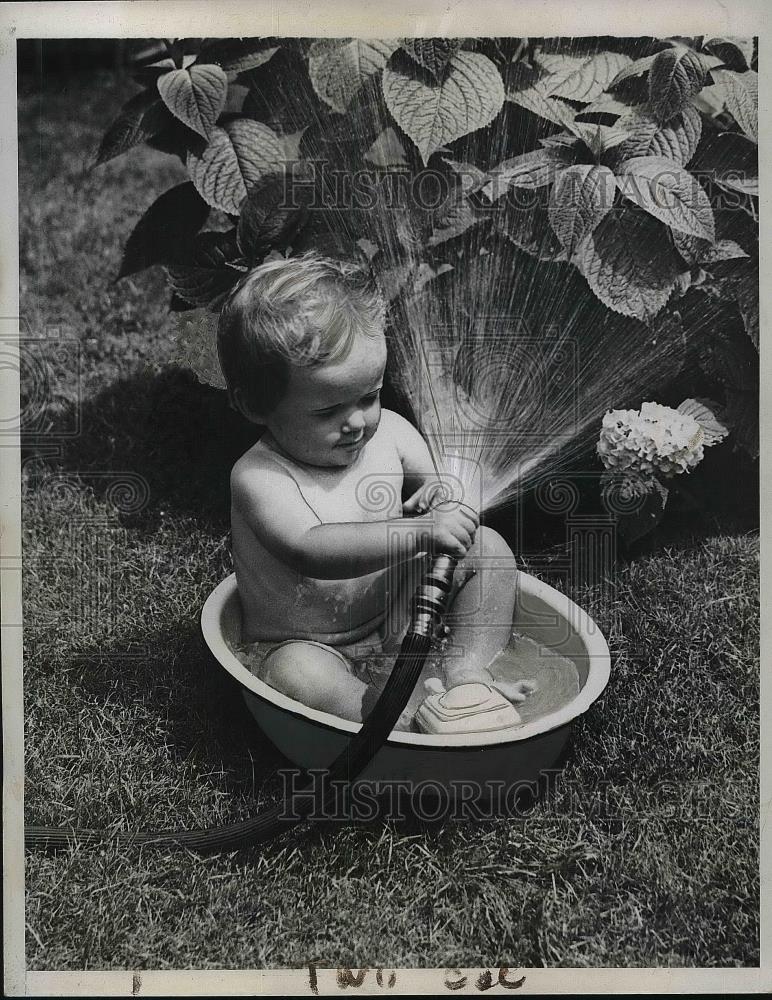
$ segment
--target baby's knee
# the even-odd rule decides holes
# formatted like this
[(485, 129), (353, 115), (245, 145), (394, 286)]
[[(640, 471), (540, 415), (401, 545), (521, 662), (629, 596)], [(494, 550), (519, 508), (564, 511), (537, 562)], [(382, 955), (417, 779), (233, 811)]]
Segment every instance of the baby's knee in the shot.
[(264, 659), (260, 673), (261, 678), (272, 687), (290, 698), (312, 705), (329, 684), (331, 674), (347, 673), (346, 663), (343, 657), (326, 647), (301, 641), (284, 643), (271, 651)]
[(500, 558), (514, 561), (514, 555), (509, 545), (503, 537), (493, 529), (487, 526), (480, 526), (476, 533), (473, 545), (468, 554), (472, 556), (483, 556), (487, 558)]

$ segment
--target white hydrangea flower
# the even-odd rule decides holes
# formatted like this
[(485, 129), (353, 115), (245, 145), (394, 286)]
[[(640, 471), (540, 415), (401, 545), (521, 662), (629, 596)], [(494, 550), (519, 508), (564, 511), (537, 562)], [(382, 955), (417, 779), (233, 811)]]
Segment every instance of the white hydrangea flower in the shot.
[(639, 410), (611, 410), (605, 414), (596, 451), (607, 469), (618, 472), (631, 471), (648, 478), (655, 474), (670, 476), (689, 472), (702, 460), (706, 441), (703, 429), (693, 416), (654, 402), (644, 402)]

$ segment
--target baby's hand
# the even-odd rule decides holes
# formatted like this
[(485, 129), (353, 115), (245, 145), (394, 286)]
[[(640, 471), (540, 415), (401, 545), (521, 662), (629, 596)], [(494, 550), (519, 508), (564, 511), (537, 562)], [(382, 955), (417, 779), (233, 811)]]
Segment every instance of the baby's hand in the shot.
[(424, 514), (432, 508), (433, 504), (447, 498), (447, 486), (438, 481), (426, 482), (403, 503), (403, 516), (408, 517)]
[(476, 531), (479, 524), (479, 516), (470, 508), (451, 502), (436, 507), (419, 519), (425, 524), (424, 535), (425, 543), (433, 554), (442, 553), (461, 560), (473, 543)]

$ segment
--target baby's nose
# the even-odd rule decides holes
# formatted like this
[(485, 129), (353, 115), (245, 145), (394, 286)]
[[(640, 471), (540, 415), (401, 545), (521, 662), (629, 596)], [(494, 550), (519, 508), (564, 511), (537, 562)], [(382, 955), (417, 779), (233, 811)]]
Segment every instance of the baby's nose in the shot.
[(353, 412), (344, 420), (343, 431), (357, 431), (363, 429), (365, 426), (365, 422), (364, 415), (361, 409)]

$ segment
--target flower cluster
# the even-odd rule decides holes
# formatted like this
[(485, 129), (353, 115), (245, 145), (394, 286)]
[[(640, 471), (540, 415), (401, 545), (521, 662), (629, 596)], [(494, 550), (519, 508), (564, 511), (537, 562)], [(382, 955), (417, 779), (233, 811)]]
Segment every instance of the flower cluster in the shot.
[(689, 414), (652, 402), (644, 402), (639, 410), (611, 410), (604, 415), (597, 452), (606, 468), (613, 471), (638, 473), (650, 481), (655, 474), (670, 476), (690, 471), (703, 459), (703, 447), (707, 443), (702, 426)]

